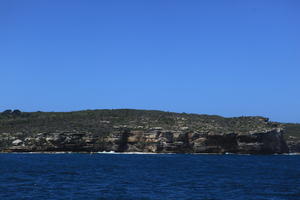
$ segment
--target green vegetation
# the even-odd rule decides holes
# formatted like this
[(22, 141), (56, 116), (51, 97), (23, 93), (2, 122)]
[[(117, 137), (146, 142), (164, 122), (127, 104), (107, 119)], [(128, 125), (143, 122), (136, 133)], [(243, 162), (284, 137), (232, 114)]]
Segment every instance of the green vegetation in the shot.
[(267, 118), (259, 117), (247, 117), (225, 118), (220, 116), (210, 115), (204, 115), (180, 113), (167, 112), (152, 110), (114, 109), (116, 110), (106, 110), (90, 110), (70, 112), (22, 112), (18, 110), (6, 110), (0, 114), (0, 133), (14, 133), (21, 132), (27, 134), (34, 134), (52, 132), (89, 132), (94, 134), (103, 135), (110, 134), (113, 130), (123, 128), (129, 128), (135, 130), (149, 130), (157, 128), (162, 128), (168, 130), (190, 130), (197, 131), (201, 133), (208, 133), (212, 132), (217, 133), (247, 133), (250, 131), (262, 131), (271, 129), (281, 127), (280, 123), (269, 122)]
[(284, 125), (285, 127), (285, 138), (289, 140), (291, 140), (300, 141), (300, 124), (293, 123), (289, 123)]

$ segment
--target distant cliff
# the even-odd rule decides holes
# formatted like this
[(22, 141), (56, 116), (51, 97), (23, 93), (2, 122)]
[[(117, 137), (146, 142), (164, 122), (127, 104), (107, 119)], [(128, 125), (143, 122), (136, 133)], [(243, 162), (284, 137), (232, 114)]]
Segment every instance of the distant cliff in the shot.
[(288, 153), (290, 150), (283, 135), (285, 124), (270, 122), (267, 118), (259, 117), (248, 117), (226, 118), (218, 116), (166, 112), (158, 111), (121, 109), (116, 110), (92, 110), (72, 112), (41, 112), (25, 113), (18, 110), (13, 111), (9, 110), (5, 111), (0, 114), (0, 151), (5, 152), (20, 152), (61, 151), (84, 152), (112, 151), (121, 152), (142, 152), (165, 153), (230, 153), (253, 154), (261, 154)]
[(290, 123), (282, 125), (284, 126), (284, 137), (289, 148), (290, 153), (300, 153), (300, 124)]

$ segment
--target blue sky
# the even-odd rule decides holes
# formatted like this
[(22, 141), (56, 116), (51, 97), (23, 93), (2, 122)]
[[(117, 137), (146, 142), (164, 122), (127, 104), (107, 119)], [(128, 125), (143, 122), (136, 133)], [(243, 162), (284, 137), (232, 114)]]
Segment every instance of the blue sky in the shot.
[(166, 0), (126, 0), (87, 1), (69, 0), (0, 0), (0, 110), (11, 109), (20, 109), (26, 111), (66, 111), (86, 109), (119, 108), (155, 109), (178, 112), (213, 114), (225, 116), (260, 115), (269, 117), (272, 121), (293, 122), (300, 122), (300, 2), (296, 0), (254, 0), (244, 1), (222, 0), (190, 1)]

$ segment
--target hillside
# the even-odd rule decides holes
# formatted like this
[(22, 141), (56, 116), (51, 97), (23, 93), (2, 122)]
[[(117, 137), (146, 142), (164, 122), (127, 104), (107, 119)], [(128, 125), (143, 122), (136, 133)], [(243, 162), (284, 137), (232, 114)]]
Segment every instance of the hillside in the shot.
[(30, 112), (6, 111), (0, 114), (0, 132), (16, 132), (33, 133), (60, 131), (87, 131), (96, 134), (105, 134), (106, 130), (115, 127), (125, 127), (137, 130), (144, 130), (156, 127), (161, 127), (165, 129), (175, 130), (187, 127), (191, 130), (202, 132), (229, 133), (234, 132), (242, 134), (251, 131), (261, 131), (274, 128), (279, 127), (279, 123), (268, 122), (268, 118), (258, 117), (245, 117), (227, 118), (211, 115), (205, 115), (165, 112), (161, 111), (147, 110), (116, 109), (117, 110), (91, 110), (71, 112)]
[(285, 138), (288, 140), (295, 140), (300, 141), (300, 124), (294, 123), (286, 123), (288, 124), (284, 124), (285, 132)]
[(297, 125), (285, 124), (270, 122), (267, 118), (261, 117), (242, 117), (226, 118), (219, 116), (167, 112), (152, 110), (143, 110), (123, 109), (107, 110), (90, 110), (70, 112), (22, 112), (18, 110), (6, 110), (0, 114), (0, 150), (5, 151), (6, 149), (22, 151), (63, 151), (67, 150), (72, 151), (99, 151), (103, 150), (124, 151), (184, 152), (185, 153), (190, 152), (223, 153), (221, 152), (259, 153), (286, 152), (284, 142), (281, 138), (282, 129), (286, 126), (286, 138), (298, 137), (298, 130)]
[(284, 137), (286, 141), (289, 148), (290, 152), (300, 152), (300, 124), (290, 123), (286, 123), (288, 124), (284, 124), (284, 128), (285, 132)]

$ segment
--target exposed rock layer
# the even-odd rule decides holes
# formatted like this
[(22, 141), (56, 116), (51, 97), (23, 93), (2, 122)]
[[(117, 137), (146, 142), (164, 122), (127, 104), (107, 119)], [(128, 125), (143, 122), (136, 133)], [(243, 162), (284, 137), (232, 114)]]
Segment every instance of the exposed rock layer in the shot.
[(121, 152), (141, 152), (164, 153), (231, 153), (254, 154), (263, 154), (288, 153), (288, 148), (282, 136), (281, 128), (263, 132), (239, 135), (234, 133), (224, 134), (203, 134), (199, 133), (161, 130), (155, 130), (147, 132), (139, 131), (134, 131), (127, 129), (121, 130), (117, 130), (113, 133), (105, 137), (99, 137), (89, 133), (73, 133), (67, 132), (38, 134), (32, 137), (28, 137), (21, 133), (13, 134), (1, 134), (0, 142), (2, 151), (10, 151), (14, 152), (18, 151), (25, 152), (48, 151), (63, 151), (86, 152), (110, 151)]

